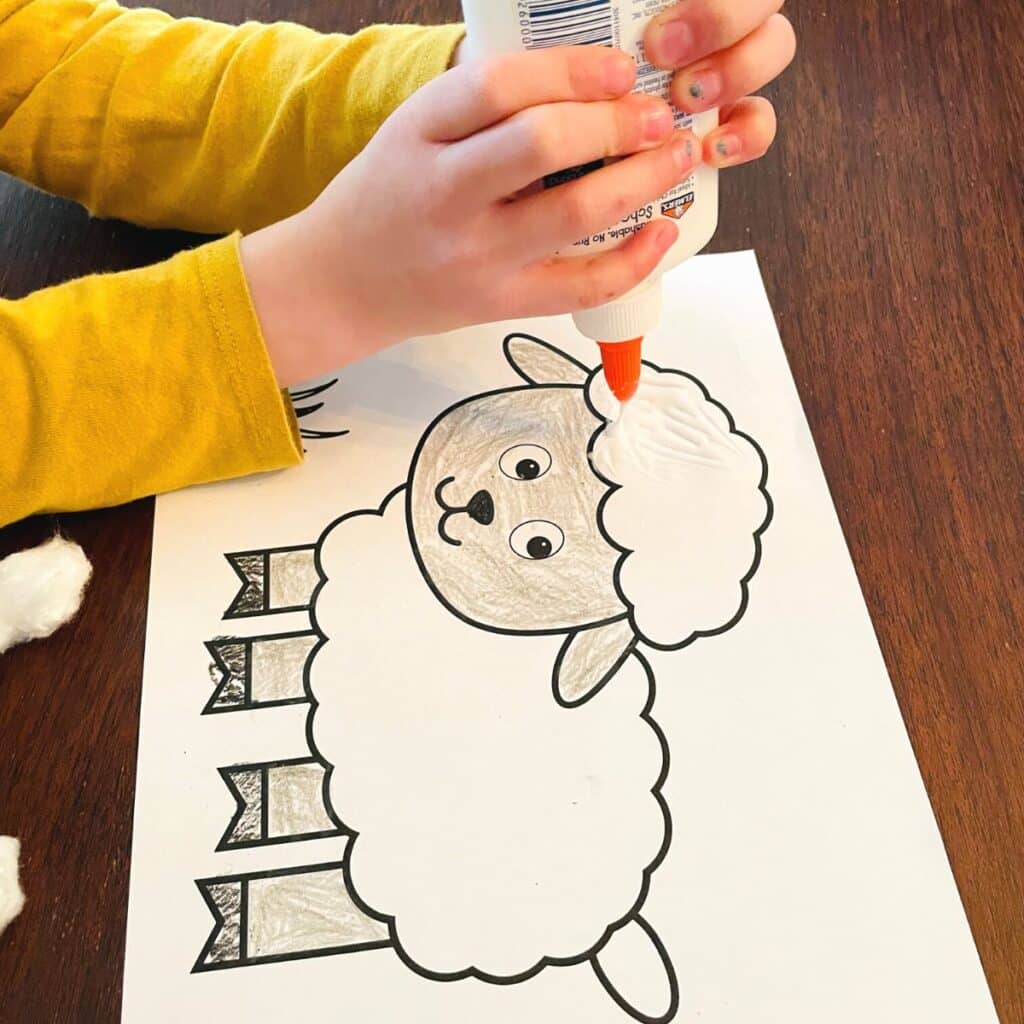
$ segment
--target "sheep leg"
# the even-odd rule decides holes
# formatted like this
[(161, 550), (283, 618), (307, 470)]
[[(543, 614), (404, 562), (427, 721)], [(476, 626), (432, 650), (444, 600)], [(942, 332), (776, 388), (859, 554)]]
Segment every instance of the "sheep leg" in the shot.
[(197, 885), (216, 923), (193, 968), (193, 973), (384, 948), (391, 946), (387, 925), (364, 914), (349, 894), (340, 862), (310, 867), (197, 880)]
[(308, 700), (305, 685), (306, 666), (321, 642), (319, 635), (311, 631), (250, 637), (221, 637), (205, 643), (212, 660), (209, 671), (216, 687), (202, 714), (213, 714), (300, 703)]
[(325, 797), (327, 766), (312, 757), (258, 764), (236, 765), (217, 769), (237, 803), (237, 809), (217, 847), (218, 851), (341, 836), (345, 834), (330, 812)]
[(223, 615), (225, 619), (243, 618), (288, 611), (308, 610), (320, 578), (315, 562), (315, 545), (299, 546), (229, 553), (224, 556), (243, 584)]
[(648, 923), (638, 915), (615, 932), (591, 961), (594, 970), (603, 987), (618, 1005), (635, 1020), (645, 1024), (668, 1024), (676, 1015), (679, 1005), (678, 983), (672, 963), (660, 939)]

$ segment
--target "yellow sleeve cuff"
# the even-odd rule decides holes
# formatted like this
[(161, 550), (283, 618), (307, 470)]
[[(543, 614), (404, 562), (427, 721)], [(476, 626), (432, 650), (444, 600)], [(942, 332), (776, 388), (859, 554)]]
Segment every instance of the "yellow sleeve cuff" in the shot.
[(43, 511), (69, 511), (114, 505), (165, 491), (295, 465), (303, 459), (298, 425), (288, 397), (277, 386), (240, 264), (238, 236), (232, 236), (149, 267), (118, 274), (93, 275), (33, 294), (18, 302), (0, 302), (0, 397), (4, 410), (4, 430), (0, 438), (0, 525)]
[(289, 467), (302, 462), (303, 451), (297, 420), (287, 391), (280, 389), (273, 371), (243, 271), (239, 247), (241, 234), (235, 234), (195, 250), (205, 305), (223, 362), (225, 388), (218, 395), (209, 394), (210, 403), (227, 400), (230, 404), (228, 421), (237, 415), (238, 433), (235, 439), (239, 461), (237, 475)]

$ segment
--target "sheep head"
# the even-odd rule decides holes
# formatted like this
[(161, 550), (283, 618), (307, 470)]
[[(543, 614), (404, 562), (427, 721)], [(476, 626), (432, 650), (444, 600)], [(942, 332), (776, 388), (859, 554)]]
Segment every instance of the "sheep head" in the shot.
[(591, 371), (542, 342), (517, 335), (506, 342), (506, 354), (527, 384), (474, 397), (447, 411), (425, 435), (414, 459), (408, 502), (410, 531), (422, 572), (439, 598), (452, 612), (481, 627), (516, 634), (563, 634), (626, 615), (613, 586), (613, 569), (619, 554), (598, 531), (596, 508), (608, 489), (589, 466), (587, 447), (599, 423), (584, 402), (584, 388)]
[(732, 628), (746, 610), (747, 587), (760, 562), (760, 538), (772, 517), (765, 457), (755, 442), (735, 428), (730, 414), (689, 375), (645, 364), (637, 399), (620, 409), (600, 376), (549, 344), (525, 335), (511, 335), (504, 344), (507, 359), (526, 384), (473, 397), (445, 412), (426, 432), (413, 459), (406, 517), (419, 568), (435, 594), (450, 611), (473, 625), (501, 633), (567, 635), (553, 673), (556, 700), (571, 706), (584, 702), (608, 681), (640, 639), (652, 647), (673, 650)]

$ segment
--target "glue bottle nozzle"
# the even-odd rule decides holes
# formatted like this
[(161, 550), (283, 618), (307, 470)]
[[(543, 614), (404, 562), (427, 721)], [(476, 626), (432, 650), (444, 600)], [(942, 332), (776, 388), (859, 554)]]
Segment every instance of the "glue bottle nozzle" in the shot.
[(635, 394), (638, 388), (641, 372), (642, 349), (643, 337), (620, 342), (598, 342), (601, 353), (603, 369), (608, 386), (617, 399), (622, 403), (629, 401)]

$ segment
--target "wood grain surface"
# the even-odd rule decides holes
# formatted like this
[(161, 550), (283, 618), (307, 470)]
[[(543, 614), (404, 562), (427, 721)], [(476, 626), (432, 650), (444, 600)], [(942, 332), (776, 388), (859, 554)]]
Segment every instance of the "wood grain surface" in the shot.
[[(761, 164), (725, 175), (717, 250), (756, 247), (789, 356), (1004, 1024), (1024, 1024), (1024, 414), (1024, 4), (1019, 0), (797, 0), (787, 9), (799, 32), (801, 51), (795, 68), (771, 90), (783, 125), (778, 146)], [(119, 1016), (152, 509), (148, 501), (113, 510), (59, 517), (63, 532), (81, 542), (97, 569), (82, 615), (71, 628), (0, 657), (0, 832), (21, 836), (27, 907), (0, 942), (0, 1022), (116, 1022)], [(0, 178), (0, 294), (12, 298), (86, 272), (149, 264), (196, 239), (90, 219), (76, 207)], [(229, 21), (295, 19), (324, 30), (351, 30), (379, 20), (443, 21), (458, 17), (457, 0), (161, 0), (168, 11)], [(55, 522), (43, 517), (0, 530), (0, 555), (46, 538)]]

